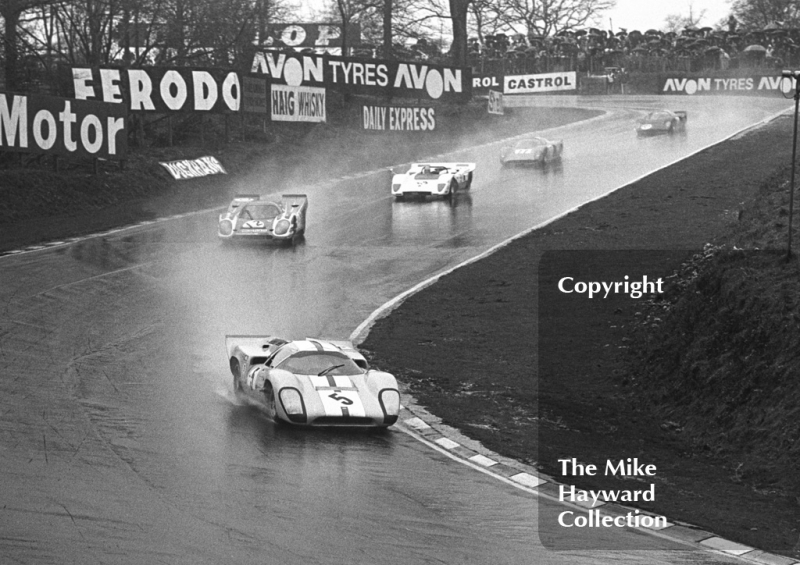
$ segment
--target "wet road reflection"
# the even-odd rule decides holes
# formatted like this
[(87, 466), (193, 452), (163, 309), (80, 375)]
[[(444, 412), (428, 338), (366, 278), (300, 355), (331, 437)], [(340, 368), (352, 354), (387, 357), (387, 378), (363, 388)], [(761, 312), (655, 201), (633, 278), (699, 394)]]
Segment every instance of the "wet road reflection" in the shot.
[[(278, 245), (223, 246), (216, 239), (215, 213), (199, 214), (41, 252), (0, 258), (0, 373), (0, 438), (2, 494), (0, 555), (22, 563), (310, 563), (603, 563), (611, 560), (638, 563), (718, 562), (721, 558), (679, 551), (671, 543), (630, 533), (603, 532), (624, 541), (625, 554), (549, 553), (537, 541), (536, 499), (450, 460), (398, 432), (349, 434), (282, 429), (268, 422), (258, 410), (232, 402), (223, 344), (226, 332), (343, 338), (380, 304), (424, 279), (473, 256), (523, 230), (554, 217), (783, 108), (781, 101), (733, 102), (729, 108), (688, 99), (678, 101), (690, 111), (687, 135), (636, 140), (632, 121), (647, 108), (665, 101), (642, 99), (633, 111), (611, 100), (607, 117), (549, 133), (564, 140), (565, 154), (560, 167), (500, 169), (498, 144), (459, 152), (458, 160), (476, 160), (478, 167), (473, 188), (449, 201), (393, 202), (383, 174), (309, 187), (309, 228), (305, 240), (290, 248)], [(640, 555), (634, 548), (661, 549)]]

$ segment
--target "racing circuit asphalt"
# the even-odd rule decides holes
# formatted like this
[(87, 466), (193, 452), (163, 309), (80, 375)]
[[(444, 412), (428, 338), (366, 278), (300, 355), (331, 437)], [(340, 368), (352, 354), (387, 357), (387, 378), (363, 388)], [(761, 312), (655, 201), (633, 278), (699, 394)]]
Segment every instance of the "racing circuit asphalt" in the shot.
[[(541, 547), (537, 535), (537, 504), (551, 504), (440, 455), (397, 429), (378, 434), (286, 429), (272, 424), (256, 409), (233, 402), (224, 349), (226, 332), (344, 338), (379, 305), (424, 279), (480, 253), (502, 241), (788, 107), (783, 99), (658, 98), (602, 99), (591, 104), (612, 110), (605, 116), (544, 134), (565, 140), (563, 165), (547, 169), (500, 170), (497, 145), (466, 150), (442, 160), (477, 161), (474, 187), (453, 201), (392, 202), (385, 172), (307, 187), (286, 187), (310, 195), (307, 238), (295, 246), (222, 246), (216, 239), (216, 212), (197, 214), (40, 251), (0, 257), (0, 484), (0, 562), (6, 564), (168, 563), (395, 564), (428, 563), (717, 563), (734, 558), (685, 550), (674, 542), (617, 529), (602, 531), (606, 545), (626, 549), (618, 552), (551, 552)], [(690, 111), (686, 136), (636, 139), (633, 120), (646, 109), (659, 106)], [(563, 96), (555, 104), (575, 101)]]

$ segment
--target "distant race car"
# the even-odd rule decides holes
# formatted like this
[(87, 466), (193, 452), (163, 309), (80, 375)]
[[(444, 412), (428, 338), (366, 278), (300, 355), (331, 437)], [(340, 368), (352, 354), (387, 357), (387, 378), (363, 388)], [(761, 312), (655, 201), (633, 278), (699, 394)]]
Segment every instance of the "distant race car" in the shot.
[(268, 239), (291, 242), (295, 237), (304, 234), (306, 225), (307, 197), (303, 194), (283, 194), (279, 200), (269, 200), (258, 195), (241, 194), (235, 196), (225, 213), (219, 215), (218, 235), (221, 240), (228, 241), (235, 239)]
[(686, 123), (688, 115), (686, 111), (657, 110), (649, 113), (642, 119), (638, 123), (636, 129), (637, 135), (642, 136), (664, 134), (670, 134), (685, 131)]
[(401, 200), (408, 196), (441, 196), (449, 198), (458, 190), (470, 188), (473, 178), (473, 173), (476, 167), (476, 163), (414, 163), (405, 174), (393, 174), (391, 193), (397, 200)]
[(349, 341), (334, 341), (309, 338), (291, 341), (272, 336), (227, 335), (226, 347), (235, 393), (249, 398), (262, 405), (272, 420), (307, 426), (389, 427), (397, 421), (400, 405), (400, 398), (396, 378), (388, 373), (370, 369), (366, 360)]
[(521, 164), (535, 164), (544, 165), (550, 162), (558, 160), (562, 157), (563, 151), (563, 140), (551, 141), (541, 137), (528, 137), (516, 141), (513, 145), (505, 146), (501, 149), (500, 161), (502, 166)]

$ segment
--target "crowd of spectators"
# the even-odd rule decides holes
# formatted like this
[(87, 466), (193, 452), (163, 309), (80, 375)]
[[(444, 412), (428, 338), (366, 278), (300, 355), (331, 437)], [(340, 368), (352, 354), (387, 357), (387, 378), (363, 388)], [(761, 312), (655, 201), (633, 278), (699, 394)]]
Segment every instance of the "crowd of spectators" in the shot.
[(742, 68), (796, 68), (800, 61), (800, 29), (785, 27), (779, 23), (774, 23), (759, 31), (739, 31), (735, 19), (731, 18), (726, 29), (687, 27), (678, 32), (667, 32), (651, 29), (644, 31), (620, 29), (617, 33), (594, 28), (562, 32), (550, 37), (500, 34), (485, 36), (482, 42), (475, 38), (470, 40), (470, 64), (476, 74), (521, 74), (568, 71), (602, 74), (604, 69), (610, 67), (624, 68), (628, 72), (696, 72)]

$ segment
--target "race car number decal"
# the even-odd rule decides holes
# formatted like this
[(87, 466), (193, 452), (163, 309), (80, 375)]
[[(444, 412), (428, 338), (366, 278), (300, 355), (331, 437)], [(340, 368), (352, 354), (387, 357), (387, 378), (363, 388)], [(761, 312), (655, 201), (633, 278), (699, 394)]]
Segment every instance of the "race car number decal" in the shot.
[(265, 227), (265, 223), (263, 221), (257, 220), (252, 220), (245, 222), (242, 227), (245, 229), (262, 229)]
[(335, 392), (327, 396), (339, 402), (343, 405), (348, 406), (352, 405), (355, 402), (351, 399), (346, 397), (347, 396), (340, 395)]

